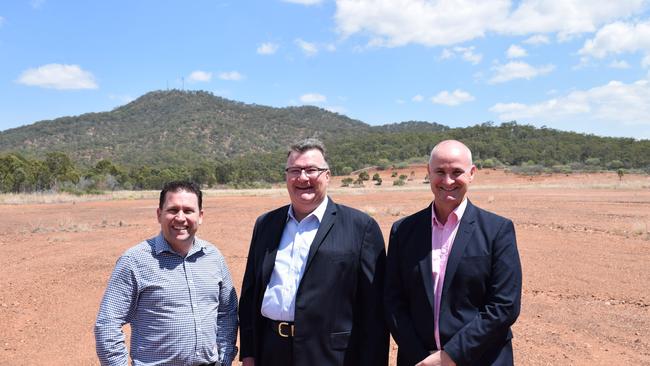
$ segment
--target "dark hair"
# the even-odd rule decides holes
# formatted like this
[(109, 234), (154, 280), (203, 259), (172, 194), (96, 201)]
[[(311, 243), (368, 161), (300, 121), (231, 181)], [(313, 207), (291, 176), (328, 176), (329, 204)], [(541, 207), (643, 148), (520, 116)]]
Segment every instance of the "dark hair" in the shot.
[(326, 149), (324, 143), (318, 139), (314, 138), (308, 138), (303, 140), (296, 142), (290, 146), (287, 153), (288, 158), (292, 152), (303, 153), (309, 150), (315, 149), (320, 151), (326, 163), (328, 166), (327, 159)]
[(159, 203), (159, 208), (162, 209), (168, 192), (172, 192), (185, 191), (190, 193), (194, 193), (197, 197), (199, 210), (203, 209), (202, 208), (202, 193), (199, 187), (196, 183), (188, 181), (172, 181), (165, 184), (160, 194)]

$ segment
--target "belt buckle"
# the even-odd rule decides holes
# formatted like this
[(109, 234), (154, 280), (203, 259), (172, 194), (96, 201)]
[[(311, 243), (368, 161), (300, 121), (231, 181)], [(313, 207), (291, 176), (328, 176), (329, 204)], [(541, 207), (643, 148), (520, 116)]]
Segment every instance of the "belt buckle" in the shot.
[[(278, 334), (282, 337), (287, 338), (291, 336), (293, 336), (294, 330), (293, 326), (288, 323), (289, 322), (279, 322), (278, 325), (278, 330), (277, 328)], [(289, 332), (288, 334), (284, 334), (282, 330), (283, 325), (284, 326), (288, 326), (289, 328)]]

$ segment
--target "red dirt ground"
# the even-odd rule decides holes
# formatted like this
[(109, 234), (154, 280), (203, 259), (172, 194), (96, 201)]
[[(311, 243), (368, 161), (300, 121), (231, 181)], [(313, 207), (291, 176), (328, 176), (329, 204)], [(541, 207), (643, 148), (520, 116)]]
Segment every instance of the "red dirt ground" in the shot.
[[(522, 314), (514, 327), (515, 362), (522, 365), (650, 365), (650, 177), (627, 175), (621, 180), (614, 174), (525, 177), (513, 176), (500, 171), (480, 170), (469, 196), (476, 205), (514, 219), (524, 273)], [(99, 302), (116, 259), (126, 248), (158, 233), (159, 227), (155, 218), (156, 199), (140, 199), (48, 204), (1, 204), (0, 241), (3, 251), (0, 262), (0, 365), (97, 365), (92, 330)], [(205, 216), (199, 235), (217, 245), (225, 255), (236, 284), (240, 286), (254, 219), (262, 213), (287, 202), (286, 192), (280, 189), (260, 192), (209, 192), (204, 204)], [(415, 172), (414, 179), (400, 189), (393, 188), (389, 172), (381, 172), (385, 184), (379, 187), (366, 183), (367, 188), (339, 188), (340, 176), (333, 180), (330, 193), (335, 201), (365, 210), (378, 221), (386, 238), (393, 222), (426, 206), (433, 196), (423, 182), (424, 170), (408, 168), (401, 173)], [(390, 357), (395, 357), (394, 345)]]

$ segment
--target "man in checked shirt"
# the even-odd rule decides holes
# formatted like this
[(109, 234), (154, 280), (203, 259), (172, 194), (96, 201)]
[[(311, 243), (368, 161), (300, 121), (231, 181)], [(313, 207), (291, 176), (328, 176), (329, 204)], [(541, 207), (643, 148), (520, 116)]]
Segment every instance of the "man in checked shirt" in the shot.
[(96, 349), (100, 364), (128, 366), (128, 354), (122, 327), (128, 323), (131, 327), (130, 354), (133, 366), (156, 365), (230, 365), (236, 354), (237, 320), (237, 297), (224, 258), (218, 249), (210, 243), (195, 236), (203, 218), (202, 193), (193, 182), (170, 182), (161, 190), (157, 217), (162, 230), (160, 234), (129, 249), (119, 258), (110, 279), (100, 307), (95, 326)]

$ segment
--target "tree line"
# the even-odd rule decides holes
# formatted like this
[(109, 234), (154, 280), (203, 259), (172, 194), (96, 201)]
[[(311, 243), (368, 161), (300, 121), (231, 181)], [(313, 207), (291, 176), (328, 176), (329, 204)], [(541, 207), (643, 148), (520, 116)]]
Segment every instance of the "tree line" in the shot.
[[(426, 162), (429, 153), (436, 143), (445, 139), (457, 139), (466, 143), (473, 152), (474, 161), (480, 167), (489, 168), (502, 166), (523, 174), (531, 174), (547, 171), (569, 173), (573, 171), (606, 169), (616, 171), (633, 170), (650, 174), (650, 141), (596, 136), (516, 124), (512, 122), (498, 126), (488, 123), (465, 128), (458, 128), (439, 131), (410, 131), (391, 133), (376, 131), (365, 135), (326, 139), (330, 167), (334, 175), (348, 175), (357, 170), (370, 166), (386, 169), (393, 167), (405, 167), (408, 162)], [(271, 152), (260, 152), (216, 160), (189, 160), (182, 164), (177, 161), (155, 166), (118, 164), (103, 158), (92, 165), (81, 165), (62, 152), (49, 152), (42, 158), (29, 158), (17, 153), (0, 154), (0, 192), (66, 191), (76, 193), (90, 193), (111, 190), (158, 190), (167, 180), (188, 179), (207, 187), (225, 184), (240, 188), (259, 187), (283, 181), (286, 151), (279, 150)]]

